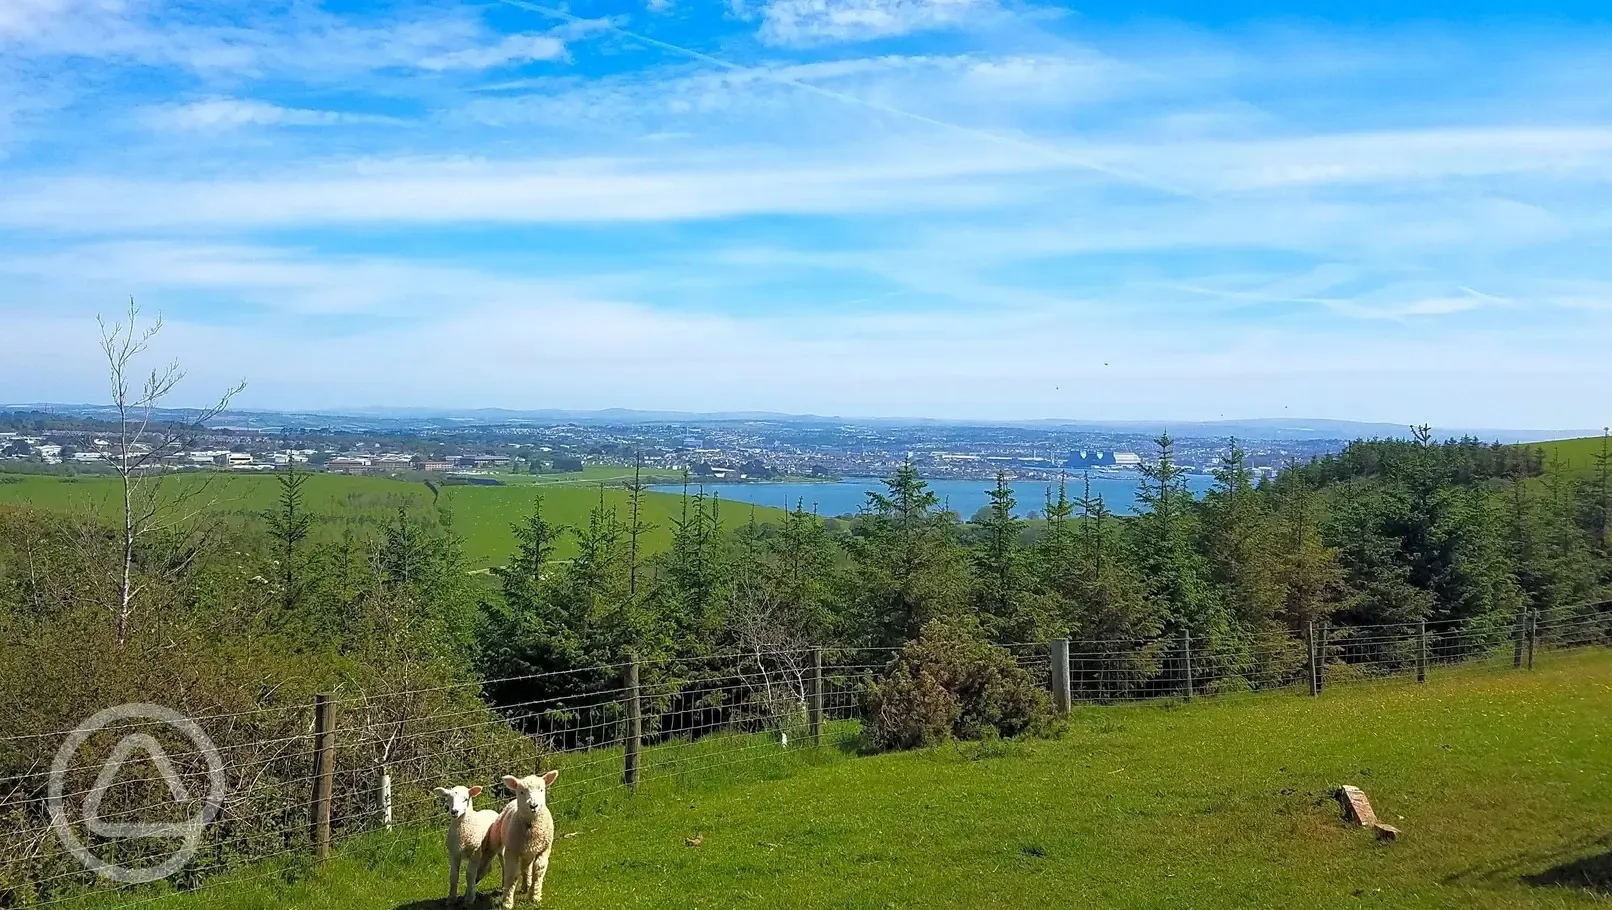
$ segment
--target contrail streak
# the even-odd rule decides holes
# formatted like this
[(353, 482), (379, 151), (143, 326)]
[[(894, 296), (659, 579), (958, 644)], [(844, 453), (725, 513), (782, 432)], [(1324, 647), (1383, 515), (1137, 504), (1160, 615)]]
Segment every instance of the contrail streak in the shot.
[(565, 11), (521, 0), (500, 0), (505, 4), (555, 17), (572, 23), (602, 27), (628, 38), (731, 71), (750, 73), (768, 81), (867, 109), (1037, 153), (1056, 161), (1082, 168), (1119, 180), (1144, 186), (1173, 195), (1198, 199), (1204, 198), (1189, 190), (1148, 176), (1098, 163), (1089, 159), (1025, 139), (946, 121), (809, 83), (746, 67), (709, 54), (636, 33), (607, 22), (583, 19)]

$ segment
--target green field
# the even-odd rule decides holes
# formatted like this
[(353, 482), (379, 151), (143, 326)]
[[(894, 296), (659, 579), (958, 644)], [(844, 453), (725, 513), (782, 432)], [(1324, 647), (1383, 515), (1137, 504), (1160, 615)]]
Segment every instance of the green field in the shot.
[(1536, 448), (1544, 451), (1547, 465), (1555, 458), (1559, 458), (1562, 464), (1570, 470), (1584, 472), (1593, 468), (1595, 455), (1602, 451), (1603, 438), (1599, 436), (1549, 441), (1528, 444), (1530, 448)]
[[(1047, 905), (1089, 908), (1399, 908), (1606, 907), (1612, 895), (1612, 653), (1550, 654), (1536, 670), (1450, 670), (1421, 685), (1400, 681), (1335, 689), (1317, 700), (1289, 693), (1164, 706), (1082, 710), (1059, 741), (954, 746), (916, 753), (857, 758), (839, 749), (764, 751), (766, 758), (648, 782), (636, 797), (561, 818), (545, 908), (1023, 908)], [(349, 842), (325, 868), (260, 868), (155, 906), (290, 910), (421, 910), (445, 906), (446, 870), (440, 832), (379, 835)], [(1342, 825), (1331, 791), (1343, 782), (1361, 785), (1385, 819), (1405, 832), (1398, 843), (1377, 843), (1367, 831)]]
[[(575, 526), (586, 522), (588, 511), (600, 501), (599, 476), (583, 482), (492, 486), (442, 486), (441, 503), (450, 512), (456, 532), (463, 537), (466, 558), (474, 568), (502, 564), (515, 549), (509, 526), (529, 513), (540, 495), (549, 520)], [(324, 516), (383, 518), (400, 504), (429, 505), (433, 495), (423, 483), (377, 477), (311, 473), (304, 492), (313, 511)], [(115, 479), (102, 476), (69, 478), (31, 474), (0, 474), (0, 502), (21, 502), (52, 510), (80, 510), (112, 516), (120, 504)], [(174, 475), (163, 480), (169, 493), (184, 490), (188, 485), (209, 484), (204, 497), (213, 513), (239, 517), (260, 514), (273, 506), (279, 490), (275, 477), (263, 474), (227, 474), (210, 472)], [(645, 493), (642, 520), (651, 525), (644, 543), (647, 553), (665, 548), (671, 540), (672, 520), (683, 508), (681, 495)], [(603, 490), (607, 507), (615, 507), (625, 521), (630, 511), (629, 491), (616, 486)], [(752, 508), (746, 503), (723, 509), (724, 525), (733, 526), (749, 520)], [(774, 508), (757, 508), (758, 521), (778, 521), (784, 513)], [(557, 558), (569, 558), (573, 544), (568, 535), (558, 549)], [(574, 478), (578, 475), (548, 475)]]

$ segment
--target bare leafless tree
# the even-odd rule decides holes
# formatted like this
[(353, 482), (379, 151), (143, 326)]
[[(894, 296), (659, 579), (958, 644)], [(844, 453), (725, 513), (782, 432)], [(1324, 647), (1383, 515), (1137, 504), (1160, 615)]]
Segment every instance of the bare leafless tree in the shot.
[(796, 725), (805, 712), (807, 675), (810, 666), (812, 644), (801, 628), (796, 607), (779, 596), (775, 587), (742, 571), (732, 590), (730, 617), (740, 651), (745, 655), (743, 665), (758, 721), (764, 726), (786, 731)]
[(205, 493), (206, 484), (197, 484), (175, 498), (161, 496), (161, 459), (188, 440), (228, 407), (230, 401), (246, 387), (243, 382), (224, 392), (211, 407), (189, 410), (181, 420), (158, 421), (158, 409), (186, 375), (176, 360), (138, 380), (137, 363), (164, 325), (160, 315), (148, 325), (140, 326), (140, 309), (131, 297), (125, 319), (109, 324), (98, 316), (101, 349), (107, 360), (112, 401), (118, 428), (110, 463), (121, 482), (122, 510), (122, 554), (117, 599), (113, 607), (116, 642), (121, 647), (127, 641), (130, 620), (144, 585), (135, 578), (136, 546), (143, 537), (168, 530), (196, 516), (196, 500)]

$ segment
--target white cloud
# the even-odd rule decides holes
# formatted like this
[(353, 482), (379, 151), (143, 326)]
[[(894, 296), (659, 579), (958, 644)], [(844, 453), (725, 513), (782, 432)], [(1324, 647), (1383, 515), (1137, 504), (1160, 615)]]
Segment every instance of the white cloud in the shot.
[[(1611, 378), (1596, 334), (1533, 323), (1511, 332), (1458, 330), (1429, 345), (1425, 332), (1390, 322), (1365, 323), (1347, 336), (1299, 325), (1208, 325), (1185, 335), (1160, 320), (1093, 320), (1078, 302), (1050, 300), (1039, 306), (918, 307), (824, 319), (812, 312), (670, 310), (640, 300), (597, 294), (582, 286), (453, 266), (247, 247), (148, 244), (68, 249), (31, 263), (8, 259), (0, 267), (50, 290), (51, 310), (28, 306), (18, 281), (0, 291), (13, 355), (0, 362), (0, 385), (28, 399), (43, 375), (58, 378), (47, 398), (99, 395), (90, 314), (132, 291), (150, 311), (169, 310), (155, 355), (179, 354), (191, 373), (185, 389), (200, 397), (243, 376), (250, 382), (246, 406), (313, 407), (383, 403), (448, 406), (770, 409), (870, 415), (1136, 417), (1213, 418), (1225, 412), (1418, 419), (1471, 424), (1582, 425), (1590, 393), (1531, 400), (1524, 392), (1572, 374), (1571, 388), (1593, 389)], [(232, 301), (236, 315), (174, 310), (174, 300)], [(332, 333), (321, 319), (349, 312), (385, 313)], [(252, 316), (246, 302), (263, 305), (267, 312)]]
[(508, 36), (496, 44), (459, 50), (422, 59), (417, 64), (420, 68), (430, 70), (480, 70), (539, 61), (564, 59), (567, 53), (565, 43), (558, 38), (549, 35), (520, 34)]
[(214, 98), (183, 104), (157, 106), (146, 111), (145, 118), (153, 127), (189, 131), (220, 131), (251, 126), (332, 126), (369, 123), (396, 123), (392, 118), (325, 110), (290, 108), (251, 99)]
[[(1552, 237), (1569, 225), (1561, 203), (1553, 213), (1523, 201), (1450, 191), (1450, 180), (1525, 176), (1603, 188), (1612, 185), (1612, 129), (1525, 129), (1472, 132), (1431, 131), (1191, 144), (1000, 143), (967, 133), (921, 140), (847, 141), (806, 152), (727, 146), (649, 158), (376, 159), (270, 171), (259, 167), (251, 177), (177, 180), (80, 176), (0, 189), (0, 224), (21, 228), (287, 227), (389, 221), (417, 223), (686, 220), (758, 214), (834, 214), (1023, 208), (1055, 190), (1069, 200), (1084, 199), (1104, 187), (1142, 195), (1106, 209), (1104, 224), (1084, 223), (1067, 241), (1048, 231), (1054, 249), (1141, 249), (1237, 241), (1242, 226), (1227, 234), (1227, 214), (1260, 215), (1268, 223), (1247, 225), (1258, 237), (1284, 233), (1297, 238), (1331, 223), (1350, 228), (1362, 215), (1398, 213), (1377, 235), (1404, 242), (1406, 226), (1421, 225), (1425, 242), (1483, 242), (1475, 226), (1492, 226), (1491, 214), (1505, 218), (1504, 236)], [(317, 112), (285, 112), (228, 102), (184, 114), (196, 123), (299, 122)], [(1206, 195), (1161, 209), (1163, 195), (1150, 189), (1155, 178)], [(1394, 198), (1365, 198), (1350, 194), (1366, 184), (1400, 191)], [(1403, 193), (1436, 193), (1441, 205), (1417, 214), (1428, 202)], [(1328, 186), (1346, 190), (1335, 197), (1314, 195)]]
[(762, 23), (759, 36), (765, 43), (788, 46), (807, 46), (839, 42), (865, 41), (936, 29), (960, 27), (995, 13), (997, 7), (989, 0), (769, 0), (762, 9)]
[(1040, 162), (987, 149), (970, 154), (939, 154), (916, 148), (900, 153), (784, 162), (771, 155), (684, 159), (384, 160), (332, 165), (312, 173), (299, 169), (253, 179), (181, 180), (175, 181), (72, 178), (0, 195), (0, 226), (96, 230), (189, 227), (285, 227), (374, 222), (433, 224), (460, 222), (591, 222), (700, 219), (759, 213), (819, 214), (976, 207), (1001, 201), (1012, 188), (994, 187), (970, 178), (1046, 166)]
[(427, 10), (415, 18), (361, 20), (329, 13), (316, 4), (238, 4), (221, 1), (215, 6), (168, 5), (156, 0), (5, 0), (0, 3), (0, 46), (19, 56), (36, 59), (83, 58), (187, 69), (204, 75), (231, 74), (254, 76), (285, 73), (316, 80), (393, 67), (433, 71), (474, 70), (566, 57), (565, 40), (549, 34), (497, 34), (463, 9)]

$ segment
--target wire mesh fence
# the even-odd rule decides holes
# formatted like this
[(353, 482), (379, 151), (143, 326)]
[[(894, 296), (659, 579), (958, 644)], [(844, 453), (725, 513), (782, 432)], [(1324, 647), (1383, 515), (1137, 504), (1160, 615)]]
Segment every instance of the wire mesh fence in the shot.
[[(180, 890), (202, 887), (219, 872), (286, 856), (310, 856), (378, 830), (443, 822), (432, 787), (479, 783), (493, 793), (501, 775), (561, 770), (549, 802), (561, 818), (618, 799), (629, 789), (680, 778), (723, 776), (738, 766), (825, 745), (857, 745), (865, 693), (900, 653), (897, 649), (793, 649), (597, 667), (383, 692), (336, 692), (323, 713), (311, 705), (280, 705), (191, 717), (217, 748), (204, 748), (145, 717), (110, 722), (65, 756), (58, 751), (72, 729), (0, 738), (9, 762), (0, 778), (0, 907), (47, 906), (116, 885), (99, 879), (66, 844), (70, 835), (107, 862), (139, 869), (172, 852), (172, 841), (104, 836), (122, 822), (193, 818), (216, 764), (226, 783), (215, 815), (207, 817), (193, 856), (168, 882)], [(1427, 622), (1163, 636), (1142, 640), (1071, 640), (1005, 646), (1016, 662), (1060, 705), (1093, 707), (1266, 692), (1320, 696), (1331, 687), (1496, 668), (1527, 669), (1553, 651), (1612, 645), (1612, 605), (1599, 603), (1521, 615), (1505, 622)], [(108, 776), (104, 756), (137, 735), (161, 747), (166, 765), (142, 764), (138, 773)]]

